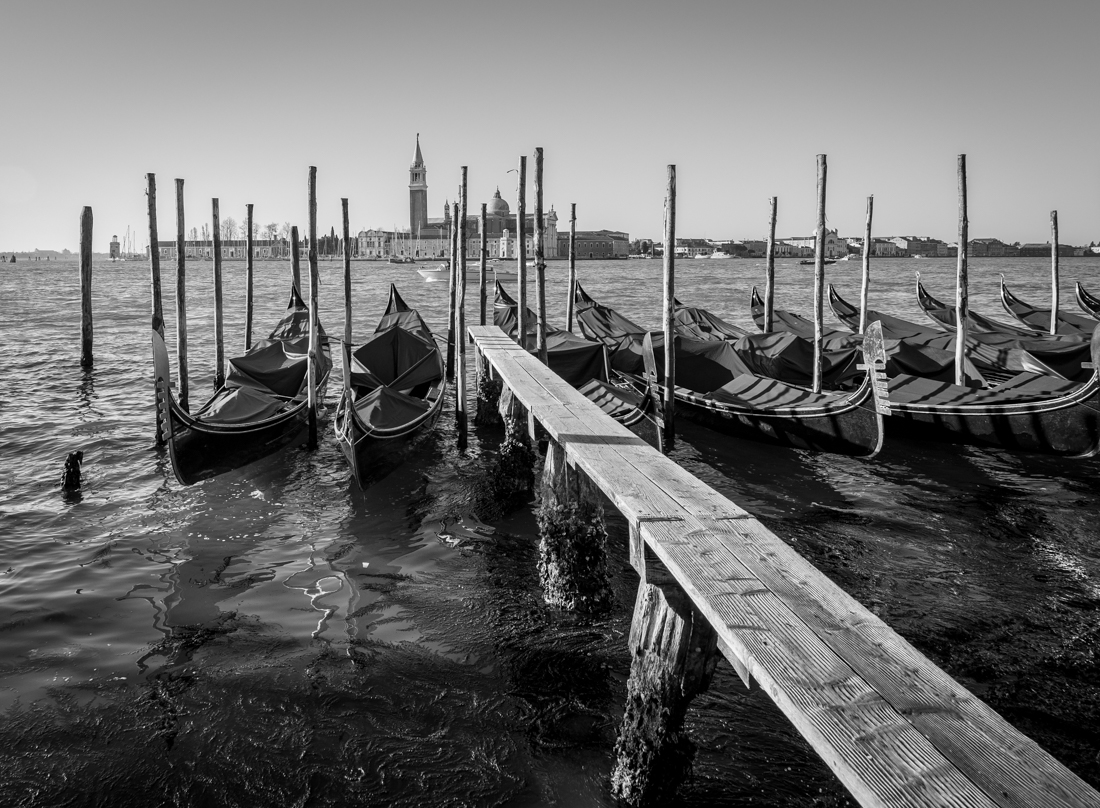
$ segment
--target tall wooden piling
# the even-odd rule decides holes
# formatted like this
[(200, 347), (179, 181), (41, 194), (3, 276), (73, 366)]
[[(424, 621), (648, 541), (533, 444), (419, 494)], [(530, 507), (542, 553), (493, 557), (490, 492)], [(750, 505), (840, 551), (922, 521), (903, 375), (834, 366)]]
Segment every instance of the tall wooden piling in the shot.
[(317, 370), (319, 366), (318, 341), (318, 293), (319, 289), (317, 243), (316, 167), (310, 165), (307, 184), (308, 198), (308, 265), (310, 290), (309, 303), (309, 343), (307, 373), (308, 402), (309, 412), (308, 419), (307, 450), (314, 451), (318, 444), (318, 411)]
[(648, 564), (643, 560), (645, 572), (638, 590), (628, 643), (633, 659), (627, 686), (627, 704), (615, 747), (616, 762), (612, 775), (612, 795), (628, 805), (654, 805), (669, 802), (690, 771), (694, 749), (683, 733), (684, 718), (691, 699), (708, 688), (717, 663), (717, 635), (705, 619), (701, 617), (674, 578), (659, 564)]
[(815, 247), (814, 308), (814, 360), (812, 386), (813, 392), (820, 392), (822, 387), (823, 343), (823, 306), (824, 286), (826, 181), (827, 174), (826, 155), (821, 154), (817, 156), (817, 197), (818, 205)]
[(189, 411), (189, 398), (186, 287), (186, 257), (185, 242), (186, 238), (183, 190), (185, 181), (179, 177), (175, 181), (176, 189), (176, 304), (176, 336), (177, 358), (177, 402), (184, 411)]
[(516, 252), (517, 256), (517, 342), (526, 349), (527, 319), (527, 278), (526, 255), (526, 199), (525, 195), (526, 183), (526, 156), (520, 156), (519, 163)]
[(777, 216), (777, 197), (770, 197), (770, 220), (766, 251), (765, 305), (764, 314), (764, 332), (769, 333), (773, 330), (775, 283), (775, 268), (774, 264), (775, 250), (775, 236)]
[(457, 293), (458, 214), (458, 202), (451, 203), (452, 221), (449, 233), (449, 247), (450, 251), (449, 272), (449, 285), (447, 321), (446, 379), (453, 383), (455, 379), (455, 335), (454, 328)]
[(568, 283), (566, 307), (566, 315), (567, 329), (572, 333), (573, 328), (575, 309), (575, 300), (577, 280), (576, 271), (576, 204), (571, 202), (570, 225), (570, 230), (568, 246)]
[(676, 190), (676, 165), (669, 165), (667, 169), (667, 182), (665, 208), (665, 246), (663, 258), (663, 301), (662, 324), (664, 336), (664, 366), (665, 372), (663, 396), (663, 409), (665, 430), (663, 447), (666, 452), (673, 448), (675, 439), (674, 415), (675, 411), (675, 379), (676, 375), (675, 332), (675, 212)]
[(300, 239), (297, 226), (292, 226), (290, 234), (291, 248), (292, 280), (292, 285), (301, 297), (302, 292), (300, 262)]
[(543, 216), (543, 148), (535, 147), (535, 177), (534, 181), (535, 201), (535, 214), (534, 221), (535, 233), (534, 244), (535, 254), (537, 331), (536, 344), (538, 359), (544, 364), (548, 363), (546, 339), (546, 313), (544, 245), (545, 231)]
[(150, 260), (152, 326), (163, 338), (165, 331), (164, 326), (160, 264), (160, 254), (157, 248), (159, 241), (156, 208), (156, 191), (155, 174), (149, 173), (147, 177), (147, 195), (150, 248), (149, 252)]
[(1057, 210), (1050, 212), (1051, 228), (1051, 301), (1050, 334), (1055, 336), (1058, 332), (1059, 292), (1060, 283), (1059, 278), (1059, 248), (1058, 217)]
[(245, 319), (245, 351), (250, 350), (252, 343), (252, 338), (254, 307), (254, 294), (253, 235), (253, 204), (249, 202), (246, 206), (246, 300)]
[(482, 203), (479, 220), (479, 307), (479, 325), (487, 325), (487, 320), (487, 207), (486, 203)]
[(458, 209), (458, 252), (456, 276), (456, 300), (454, 316), (454, 324), (456, 351), (456, 425), (458, 445), (461, 449), (466, 446), (468, 420), (466, 378), (466, 346), (468, 341), (465, 322), (465, 309), (467, 266), (466, 254), (467, 236), (467, 167), (462, 165)]
[(348, 198), (341, 198), (343, 245), (343, 261), (344, 309), (344, 329), (341, 356), (343, 387), (346, 393), (350, 393), (351, 387), (350, 364), (349, 360), (353, 336), (352, 331), (351, 259), (349, 216), (348, 211)]
[(867, 320), (869, 285), (870, 261), (872, 242), (873, 196), (868, 196), (867, 198), (864, 240), (862, 259), (862, 278), (860, 302), (860, 317), (859, 334), (865, 333), (868, 324)]
[(955, 384), (966, 385), (965, 355), (968, 321), (968, 229), (967, 204), (966, 154), (959, 154), (957, 163), (958, 181), (958, 204), (959, 228), (957, 260), (956, 305), (956, 341), (955, 364)]
[[(92, 288), (92, 255), (93, 215), (91, 206), (85, 206), (82, 211), (80, 222), (80, 263), (79, 268), (81, 292), (81, 367), (90, 369), (93, 365), (93, 325), (91, 292)], [(151, 253), (155, 249), (151, 245)]]
[(225, 362), (224, 355), (224, 335), (222, 281), (222, 255), (219, 207), (219, 200), (215, 197), (212, 201), (213, 273), (215, 346), (215, 364), (214, 385), (215, 391), (223, 386), (225, 380), (224, 369)]

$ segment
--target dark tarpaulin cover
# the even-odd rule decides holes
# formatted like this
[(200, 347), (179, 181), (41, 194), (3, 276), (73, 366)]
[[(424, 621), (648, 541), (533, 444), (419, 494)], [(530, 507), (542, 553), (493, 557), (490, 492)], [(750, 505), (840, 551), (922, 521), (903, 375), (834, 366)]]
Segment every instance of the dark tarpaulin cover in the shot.
[(307, 370), (308, 336), (293, 340), (259, 343), (243, 356), (231, 358), (226, 379), (226, 387), (248, 387), (272, 393), (277, 396), (292, 397), (300, 392)]
[(1038, 402), (1068, 394), (1079, 387), (1077, 383), (1041, 374), (1022, 373), (994, 388), (981, 390), (905, 375), (889, 380), (889, 399), (898, 404), (987, 405)]
[(715, 339), (736, 340), (750, 334), (746, 330), (726, 322), (706, 309), (677, 305), (674, 314), (674, 326), (678, 334), (696, 339)]
[[(593, 379), (607, 381), (604, 359), (604, 347), (602, 343), (587, 340), (568, 331), (548, 326), (546, 338), (548, 367), (572, 386), (578, 387)], [(518, 304), (508, 296), (498, 282), (494, 307), (494, 324), (514, 339), (518, 331)], [(528, 307), (525, 346), (527, 350), (534, 352), (537, 347), (537, 317)]]
[[(752, 375), (751, 371), (727, 342), (716, 340), (693, 340), (677, 336), (676, 341), (676, 385), (700, 393), (709, 393), (741, 375)], [(624, 335), (610, 350), (612, 367), (623, 373), (640, 376), (644, 373), (643, 340), (632, 335)], [(654, 357), (659, 380), (664, 379), (664, 333), (652, 332)]]
[(203, 422), (229, 424), (253, 422), (272, 417), (282, 410), (286, 403), (264, 392), (248, 387), (236, 387), (234, 388), (222, 388), (203, 408), (196, 416), (196, 420)]
[(430, 337), (423, 338), (396, 325), (374, 334), (352, 353), (352, 383), (357, 387), (373, 388), (379, 385), (389, 385), (400, 378), (401, 389), (410, 389), (422, 383), (434, 381), (442, 376), (443, 370), (438, 351)]
[(355, 410), (363, 423), (375, 429), (396, 429), (412, 422), (428, 411), (430, 405), (426, 400), (414, 397), (385, 386), (380, 386), (363, 395), (355, 403)]
[[(1017, 298), (1004, 286), (1002, 280), (1002, 302), (1016, 317), (1035, 330), (1044, 333), (1049, 332), (1051, 308), (1039, 308)], [(1060, 310), (1058, 310), (1056, 330), (1059, 335), (1065, 336), (1090, 337), (1098, 324), (1096, 320), (1086, 315)]]
[[(738, 355), (754, 373), (794, 384), (812, 384), (814, 356), (813, 342), (788, 332), (774, 332), (769, 334), (755, 334), (739, 338), (732, 344)], [(822, 359), (822, 385), (827, 388), (858, 387), (866, 374), (857, 367), (862, 361), (862, 353), (858, 340), (854, 344), (841, 348), (826, 348), (823, 344)]]
[(716, 402), (733, 405), (749, 407), (754, 410), (765, 410), (783, 408), (836, 405), (838, 393), (816, 393), (801, 387), (793, 386), (777, 380), (748, 375), (736, 378), (710, 394), (710, 398)]

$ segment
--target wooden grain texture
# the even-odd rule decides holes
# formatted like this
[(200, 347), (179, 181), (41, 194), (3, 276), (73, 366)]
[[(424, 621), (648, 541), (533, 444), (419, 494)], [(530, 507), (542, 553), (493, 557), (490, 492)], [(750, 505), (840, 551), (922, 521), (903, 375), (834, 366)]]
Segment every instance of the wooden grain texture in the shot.
[[(567, 463), (583, 472), (624, 513), (632, 532), (665, 566), (718, 634), (719, 648), (747, 682), (756, 680), (863, 806), (1100, 806), (1100, 795), (950, 677), (751, 516), (608, 417), (494, 327), (474, 327), (470, 332), (499, 377), (566, 452)], [(645, 556), (635, 547), (631, 558)]]
[(292, 279), (292, 284), (301, 296), (302, 291), (301, 282), (300, 257), (300, 239), (297, 226), (292, 226), (290, 231), (291, 253)]
[(873, 197), (868, 195), (866, 205), (866, 214), (864, 238), (864, 245), (862, 257), (862, 276), (860, 302), (860, 316), (859, 333), (865, 333), (868, 324), (867, 319), (869, 288), (870, 262), (872, 243)]
[(487, 325), (487, 305), (488, 293), (487, 282), (487, 203), (481, 203), (479, 223), (479, 325)]
[(1059, 272), (1059, 247), (1058, 214), (1055, 210), (1050, 212), (1051, 232), (1051, 310), (1049, 331), (1050, 335), (1057, 335), (1057, 330), (1059, 306), (1059, 289), (1060, 285)]
[(163, 303), (160, 264), (159, 240), (156, 209), (156, 187), (155, 174), (149, 172), (147, 176), (147, 194), (149, 237), (149, 245), (153, 328), (163, 337), (165, 332), (163, 318)]
[(184, 190), (184, 180), (178, 177), (175, 181), (176, 193), (176, 244), (177, 250), (176, 273), (176, 342), (177, 364), (177, 402), (184, 411), (189, 411), (189, 376), (187, 327), (185, 225)]
[(566, 327), (571, 333), (573, 330), (575, 307), (575, 298), (577, 281), (576, 268), (576, 203), (571, 203), (570, 224), (570, 229), (568, 245), (568, 277), (566, 311)]
[(665, 451), (671, 451), (675, 442), (675, 390), (676, 368), (675, 337), (675, 233), (676, 207), (676, 165), (668, 165), (667, 170), (667, 181), (665, 205), (665, 222), (663, 266), (662, 328), (664, 335), (664, 366), (665, 370), (662, 413), (664, 421), (663, 446)]
[(459, 194), (456, 272), (456, 295), (454, 315), (454, 321), (456, 357), (456, 379), (455, 390), (457, 439), (460, 446), (465, 447), (468, 420), (467, 403), (466, 350), (467, 343), (465, 318), (467, 266), (466, 248), (467, 242), (467, 180), (468, 166), (462, 166), (460, 170), (461, 177)]
[(544, 242), (545, 237), (543, 185), (543, 168), (544, 156), (542, 147), (535, 147), (535, 170), (534, 183), (535, 203), (534, 226), (535, 230), (534, 241), (536, 284), (536, 314), (537, 318), (536, 349), (539, 360), (545, 365), (548, 361), (546, 321), (546, 290)]

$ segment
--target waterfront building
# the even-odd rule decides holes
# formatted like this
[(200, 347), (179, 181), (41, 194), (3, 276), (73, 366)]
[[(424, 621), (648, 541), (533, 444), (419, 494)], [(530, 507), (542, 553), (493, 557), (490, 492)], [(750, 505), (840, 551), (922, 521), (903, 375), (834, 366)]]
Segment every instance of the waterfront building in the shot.
[[(601, 230), (597, 231), (581, 231), (577, 230), (575, 243), (576, 255), (578, 259), (613, 259), (626, 258), (630, 253), (630, 239), (627, 233), (620, 231)], [(556, 253), (564, 257), (568, 256), (568, 234), (557, 235)]]
[[(290, 253), (289, 242), (285, 239), (262, 240), (257, 238), (253, 243), (253, 258), (266, 259), (288, 257)], [(213, 259), (213, 245), (211, 240), (188, 240), (184, 242), (184, 253), (186, 258), (205, 259)], [(228, 260), (244, 260), (247, 256), (247, 241), (243, 239), (228, 239), (221, 242), (222, 258)], [(157, 246), (162, 260), (175, 259), (177, 255), (177, 244), (175, 240), (167, 241), (158, 239)], [(299, 254), (302, 259), (308, 259), (308, 245), (303, 241), (300, 245)]]
[[(809, 236), (780, 239), (776, 242), (776, 256), (806, 258), (816, 256), (816, 235)], [(846, 255), (848, 250), (847, 240), (838, 236), (838, 231), (834, 229), (826, 229), (823, 248), (824, 258), (833, 259)]]

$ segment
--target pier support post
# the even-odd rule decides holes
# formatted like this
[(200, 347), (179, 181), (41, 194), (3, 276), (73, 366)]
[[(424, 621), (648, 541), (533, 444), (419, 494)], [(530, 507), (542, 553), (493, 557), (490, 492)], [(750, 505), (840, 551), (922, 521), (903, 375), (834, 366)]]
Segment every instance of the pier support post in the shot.
[(597, 490), (583, 474), (568, 467), (564, 448), (552, 439), (547, 446), (540, 496), (541, 501), (536, 516), (540, 536), (538, 569), (545, 600), (549, 604), (566, 610), (592, 613), (605, 611), (611, 602), (607, 557), (607, 536)]
[(469, 340), (466, 330), (465, 319), (467, 269), (467, 166), (462, 166), (458, 210), (459, 215), (457, 231), (456, 284), (454, 319), (453, 323), (455, 339), (456, 362), (455, 373), (456, 419), (457, 442), (460, 449), (465, 449), (467, 444), (468, 415), (467, 408), (466, 347)]
[(498, 498), (507, 499), (530, 493), (533, 489), (533, 468), (536, 456), (529, 435), (528, 420), (530, 416), (511, 390), (503, 386), (499, 398), (499, 411), (505, 426), (505, 436), (501, 446), (493, 483), (494, 490)]
[(775, 246), (775, 236), (777, 217), (777, 197), (771, 197), (769, 201), (770, 209), (769, 231), (766, 250), (766, 263), (764, 325), (762, 330), (766, 333), (771, 333), (774, 327), (775, 272), (774, 268)]
[(477, 373), (476, 382), (476, 392), (477, 404), (474, 423), (480, 426), (490, 426), (502, 424), (502, 417), (498, 410), (502, 387), (501, 381), (493, 376), (488, 362), (478, 350), (475, 361)]
[(709, 686), (717, 661), (717, 635), (705, 620), (694, 611), (690, 601), (669, 573), (657, 564), (647, 565), (636, 599), (629, 642), (633, 659), (627, 687), (627, 704), (615, 749), (616, 763), (612, 775), (612, 794), (630, 806), (661, 804), (672, 796), (689, 773), (694, 755), (694, 745), (683, 734), (683, 723), (690, 700)]
[(176, 326), (177, 360), (177, 399), (180, 407), (189, 413), (189, 383), (186, 294), (186, 259), (185, 242), (186, 238), (184, 204), (184, 180), (178, 177), (175, 181), (177, 213), (177, 225), (176, 248), (177, 252), (176, 283)]

